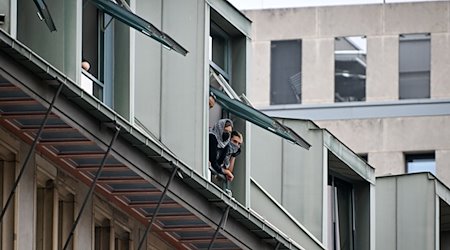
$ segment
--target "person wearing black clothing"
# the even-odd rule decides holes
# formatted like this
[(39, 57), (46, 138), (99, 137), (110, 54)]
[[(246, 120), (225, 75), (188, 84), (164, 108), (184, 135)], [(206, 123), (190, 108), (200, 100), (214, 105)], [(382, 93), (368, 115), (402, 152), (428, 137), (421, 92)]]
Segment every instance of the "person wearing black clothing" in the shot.
[[(233, 126), (233, 122), (229, 119), (221, 119), (210, 129), (209, 136), (209, 162), (211, 166), (217, 173), (226, 175), (223, 170), (222, 166), (229, 151), (229, 144), (231, 136), (230, 136)], [(227, 179), (231, 177), (227, 175)]]

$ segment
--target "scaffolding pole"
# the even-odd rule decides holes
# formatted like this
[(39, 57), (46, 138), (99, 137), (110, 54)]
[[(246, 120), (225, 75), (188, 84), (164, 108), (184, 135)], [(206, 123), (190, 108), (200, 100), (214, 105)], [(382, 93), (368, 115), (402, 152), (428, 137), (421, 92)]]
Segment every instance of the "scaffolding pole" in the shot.
[(215, 232), (208, 247), (208, 250), (210, 250), (212, 247), (217, 237), (220, 230), (226, 222), (229, 213), (230, 207), (231, 206), (227, 206), (226, 210), (225, 210), (223, 215)]
[(0, 217), (0, 224), (2, 223), (4, 215), (5, 215), (7, 209), (10, 204), (15, 193), (19, 183), (27, 167), (27, 166), (32, 154), (33, 154), (42, 134), (43, 131), (46, 124), (51, 111), (57, 99), (61, 92), (63, 87), (63, 83), (60, 83), (56, 92), (47, 110), (43, 120), (40, 126), (35, 138), (27, 155), (23, 163), (20, 171), (12, 189), (9, 195), (5, 205), (2, 210)]
[(147, 226), (147, 227), (139, 243), (137, 250), (140, 250), (144, 243), (145, 239), (146, 239), (149, 232), (158, 214), (162, 203), (168, 190), (169, 186), (174, 178), (178, 170), (178, 166), (175, 166), (173, 171), (161, 195), (159, 201), (151, 219), (151, 220)]
[(82, 213), (83, 213), (88, 201), (91, 197), (95, 188), (97, 182), (100, 176), (106, 161), (108, 155), (111, 150), (112, 146), (117, 138), (119, 134), (120, 130), (120, 127), (116, 126), (116, 131), (101, 162), (100, 166), (94, 178), (87, 195), (86, 195), (76, 219), (72, 227), (68, 237), (64, 245), (63, 250), (66, 250), (73, 236), (73, 234), (80, 220)]

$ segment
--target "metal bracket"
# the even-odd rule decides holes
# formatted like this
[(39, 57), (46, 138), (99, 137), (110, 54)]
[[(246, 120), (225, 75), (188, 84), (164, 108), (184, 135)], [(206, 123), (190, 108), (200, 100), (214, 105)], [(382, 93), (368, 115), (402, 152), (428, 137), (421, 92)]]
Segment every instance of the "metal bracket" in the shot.
[(162, 203), (168, 190), (169, 186), (177, 173), (179, 168), (177, 165), (175, 165), (172, 173), (160, 197), (159, 201), (151, 219), (151, 220), (147, 226), (146, 230), (139, 243), (137, 250), (140, 250), (143, 245), (146, 238), (158, 214)]
[(230, 206), (227, 206), (227, 207), (223, 214), (218, 226), (208, 247), (208, 250), (210, 250), (212, 247), (217, 237), (220, 230), (224, 225), (225, 224), (230, 210)]
[(60, 83), (56, 92), (47, 110), (43, 120), (40, 126), (35, 138), (27, 155), (23, 163), (20, 171), (11, 191), (7, 199), (6, 203), (1, 212), (0, 219), (0, 224), (1, 224), (4, 216), (9, 205), (10, 204), (15, 193), (19, 183), (27, 167), (29, 161), (33, 152), (34, 152), (37, 145), (39, 141), (52, 109), (53, 108), (56, 101), (56, 100), (60, 94), (64, 85), (63, 83)]
[(64, 245), (63, 250), (66, 250), (73, 236), (73, 234), (80, 220), (82, 213), (83, 213), (89, 199), (91, 198), (97, 182), (100, 176), (104, 166), (106, 162), (107, 157), (109, 154), (114, 143), (118, 136), (120, 131), (120, 127), (116, 126), (116, 131), (101, 162), (99, 169), (98, 169), (94, 179), (86, 196), (80, 208), (80, 210), (72, 227), (68, 237)]

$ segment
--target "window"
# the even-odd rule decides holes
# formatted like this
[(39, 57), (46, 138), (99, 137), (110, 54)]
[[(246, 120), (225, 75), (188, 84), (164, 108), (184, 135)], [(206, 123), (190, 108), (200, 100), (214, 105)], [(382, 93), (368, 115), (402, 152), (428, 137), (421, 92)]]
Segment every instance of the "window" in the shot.
[(431, 45), (430, 36), (427, 34), (409, 34), (407, 35), (400, 35), (399, 42), (399, 98), (403, 99), (426, 98), (430, 98), (430, 75)]
[(94, 250), (128, 250), (132, 249), (131, 238), (132, 232), (128, 226), (129, 222), (128, 216), (121, 211), (110, 205), (105, 202), (101, 196), (93, 196), (94, 210), (94, 243)]
[[(185, 56), (189, 52), (181, 46), (168, 35), (162, 32), (150, 23), (130, 11), (126, 0), (117, 1), (105, 0), (93, 0), (84, 3), (83, 10), (83, 20), (82, 57), (92, 66), (88, 73), (85, 69), (82, 73), (92, 82), (84, 83), (82, 86), (87, 92), (92, 94), (109, 106), (114, 108), (116, 111), (120, 110), (126, 112), (123, 116), (128, 117), (129, 107), (128, 108), (129, 101), (123, 101), (129, 99), (130, 85), (129, 87), (130, 71), (129, 63), (130, 57), (130, 27), (157, 41), (162, 44), (164, 48), (175, 51)], [(115, 92), (121, 95), (118, 97), (113, 95)], [(122, 105), (122, 107), (117, 107), (117, 105)]]
[(365, 101), (366, 97), (366, 38), (362, 37), (339, 37), (335, 39), (335, 102), (342, 102)]
[(111, 19), (111, 17), (106, 15), (101, 15), (95, 6), (91, 4), (85, 4), (83, 10), (82, 45), (83, 60), (87, 61), (90, 65), (90, 70), (82, 70), (82, 88), (88, 93), (92, 94), (100, 100), (111, 106), (111, 97), (105, 98), (105, 92), (112, 88), (110, 81), (107, 88), (105, 90), (103, 83), (112, 79), (106, 75), (111, 75), (111, 63), (107, 63), (107, 61), (112, 59), (114, 51), (108, 51), (108, 57), (105, 57), (105, 50), (111, 50), (112, 40), (112, 32), (114, 24), (110, 23), (105, 30), (100, 26), (104, 23), (107, 24)]
[(291, 40), (287, 41), (271, 41), (271, 65), (270, 88), (270, 101), (271, 105), (284, 104), (290, 104), (301, 103), (301, 56), (302, 44), (301, 40)]
[(328, 185), (328, 210), (329, 222), (328, 226), (329, 236), (328, 241), (329, 249), (349, 249), (347, 250), (355, 249), (355, 234), (354, 230), (355, 220), (355, 205), (354, 188), (352, 184), (333, 176), (329, 176)]
[(409, 173), (425, 172), (429, 172), (433, 174), (436, 174), (435, 158), (435, 154), (434, 153), (430, 153), (428, 154), (409, 154), (405, 155), (406, 167), (406, 172)]
[(227, 33), (223, 30), (216, 24), (211, 21), (209, 42), (210, 44), (209, 48), (210, 48), (209, 56), (210, 64), (213, 69), (217, 71), (224, 77), (228, 80), (230, 80), (231, 68), (231, 52), (230, 54), (231, 44), (230, 39)]
[(368, 162), (368, 154), (366, 153), (362, 154), (358, 154), (359, 157), (365, 161)]
[[(55, 181), (46, 174), (40, 171), (40, 166), (37, 177), (36, 220), (36, 250), (55, 249), (62, 249), (68, 237), (74, 221), (74, 195), (70, 193), (63, 187), (56, 187)], [(67, 249), (73, 249), (73, 240), (70, 241)]]
[(98, 220), (96, 219), (94, 231), (94, 249), (97, 250), (109, 250), (110, 248), (110, 221), (107, 219)]
[(115, 245), (114, 249), (117, 250), (130, 250), (130, 234), (128, 231), (121, 227), (117, 225), (115, 228), (115, 236), (114, 245)]

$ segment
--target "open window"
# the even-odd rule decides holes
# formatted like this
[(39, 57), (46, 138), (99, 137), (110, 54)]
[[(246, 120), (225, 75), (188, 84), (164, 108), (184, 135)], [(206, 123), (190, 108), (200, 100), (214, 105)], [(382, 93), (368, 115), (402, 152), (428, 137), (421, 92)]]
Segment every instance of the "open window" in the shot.
[[(213, 95), (221, 107), (223, 109), (270, 132), (271, 132), (300, 146), (309, 150), (310, 144), (307, 142), (290, 128), (280, 123), (274, 119), (266, 115), (243, 102), (241, 100), (225, 80), (225, 79), (211, 70), (211, 74), (224, 91), (224, 92), (213, 86), (210, 86), (211, 95)], [(249, 99), (245, 99), (247, 103)]]
[[(168, 35), (158, 29), (153, 25), (137, 15), (131, 12), (127, 2), (124, 0), (117, 1), (113, 0), (92, 0), (84, 4), (83, 9), (83, 27), (82, 50), (83, 61), (87, 61), (90, 65), (90, 69), (82, 69), (82, 77), (81, 85), (83, 89), (116, 110), (129, 110), (125, 107), (119, 108), (114, 104), (121, 103), (128, 103), (123, 101), (129, 91), (129, 86), (128, 82), (130, 78), (129, 62), (130, 58), (130, 36), (129, 29), (130, 27), (138, 31), (162, 44), (164, 48), (175, 51), (185, 56), (189, 52)], [(115, 93), (120, 93), (124, 96), (115, 96)], [(129, 114), (123, 114), (126, 118)]]
[[(74, 220), (74, 195), (62, 186), (58, 186), (58, 184), (55, 180), (55, 176), (50, 175), (47, 170), (52, 169), (49, 165), (44, 167), (38, 167), (37, 175), (36, 192), (36, 236), (35, 246), (37, 250), (54, 249), (62, 249), (72, 227)], [(73, 249), (73, 240), (68, 244), (67, 249), (69, 250)]]
[[(185, 49), (168, 35), (159, 30), (153, 25), (142, 18), (129, 11), (129, 8), (124, 7), (120, 6), (114, 2), (109, 0), (92, 0), (92, 1), (96, 7), (105, 13), (116, 19), (148, 36), (161, 43), (164, 47), (168, 49), (173, 50), (183, 55), (185, 55), (189, 52)], [(121, 1), (122, 3), (125, 1)]]

